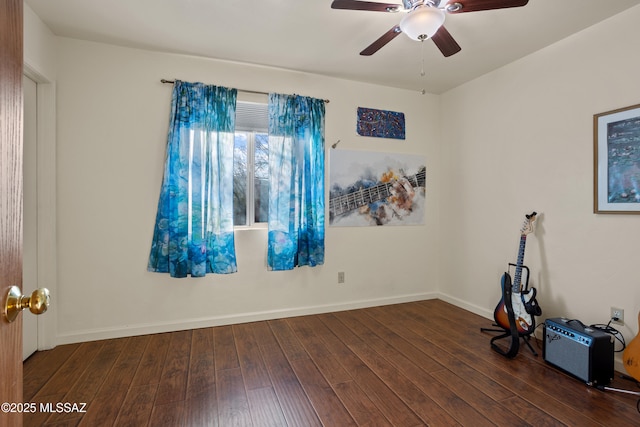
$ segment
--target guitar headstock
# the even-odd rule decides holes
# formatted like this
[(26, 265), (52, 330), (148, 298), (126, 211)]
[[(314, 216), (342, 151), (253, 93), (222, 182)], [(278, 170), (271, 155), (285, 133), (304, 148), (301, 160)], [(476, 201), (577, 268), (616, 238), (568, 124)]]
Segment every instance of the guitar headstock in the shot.
[(536, 220), (537, 212), (533, 211), (531, 214), (525, 215), (526, 218), (520, 231), (521, 231), (521, 235), (526, 235), (533, 232), (533, 224)]

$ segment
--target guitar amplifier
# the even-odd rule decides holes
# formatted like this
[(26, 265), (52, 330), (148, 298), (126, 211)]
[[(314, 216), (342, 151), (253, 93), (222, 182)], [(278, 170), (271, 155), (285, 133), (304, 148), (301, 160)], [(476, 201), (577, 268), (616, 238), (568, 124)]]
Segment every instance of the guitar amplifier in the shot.
[(577, 320), (570, 320), (563, 318), (553, 318), (545, 320), (543, 332), (544, 336), (543, 347), (544, 360), (590, 385), (601, 385), (609, 383), (614, 377), (614, 337), (600, 330), (587, 327)]

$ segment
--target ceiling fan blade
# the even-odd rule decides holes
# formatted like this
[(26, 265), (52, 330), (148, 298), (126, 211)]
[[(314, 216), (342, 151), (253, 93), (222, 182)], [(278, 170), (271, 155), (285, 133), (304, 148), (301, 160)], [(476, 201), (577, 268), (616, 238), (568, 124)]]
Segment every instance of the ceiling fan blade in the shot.
[(334, 0), (331, 5), (332, 9), (362, 10), (368, 11), (391, 12), (396, 12), (404, 8), (400, 5), (396, 4), (392, 4), (373, 2), (368, 1), (348, 0)]
[(360, 52), (360, 55), (367, 56), (373, 55), (376, 52), (383, 47), (397, 36), (402, 33), (401, 28), (397, 25), (388, 31), (366, 48)]
[(444, 26), (441, 26), (435, 34), (431, 37), (433, 41), (445, 57), (448, 57), (461, 51), (461, 48), (448, 31)]
[(463, 6), (457, 11), (454, 10), (450, 13), (459, 13), (480, 11), (516, 7), (521, 7), (527, 5), (528, 0), (460, 0), (456, 2), (450, 2), (450, 4), (458, 3)]

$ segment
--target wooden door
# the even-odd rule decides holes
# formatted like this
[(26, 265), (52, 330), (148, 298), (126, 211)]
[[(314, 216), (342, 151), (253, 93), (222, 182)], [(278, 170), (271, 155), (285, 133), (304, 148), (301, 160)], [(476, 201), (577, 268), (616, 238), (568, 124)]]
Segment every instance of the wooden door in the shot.
[[(8, 289), (13, 285), (22, 286), (22, 120), (23, 28), (23, 0), (0, 0), (0, 201), (0, 292), (2, 303), (2, 313)], [(3, 404), (0, 414), (0, 426), (22, 426), (22, 413), (12, 412), (11, 403), (22, 403), (22, 315), (12, 323), (7, 323), (3, 313), (0, 322), (0, 404), (7, 401), (10, 405)]]

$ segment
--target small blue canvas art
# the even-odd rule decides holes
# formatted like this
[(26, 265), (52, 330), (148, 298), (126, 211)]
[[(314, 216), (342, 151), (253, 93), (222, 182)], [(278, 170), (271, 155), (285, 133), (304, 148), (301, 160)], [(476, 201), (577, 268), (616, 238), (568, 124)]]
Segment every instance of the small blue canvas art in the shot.
[(398, 139), (405, 139), (405, 122), (404, 113), (391, 111), (373, 109), (369, 108), (358, 107), (357, 112), (357, 133), (362, 136)]

